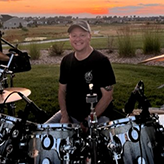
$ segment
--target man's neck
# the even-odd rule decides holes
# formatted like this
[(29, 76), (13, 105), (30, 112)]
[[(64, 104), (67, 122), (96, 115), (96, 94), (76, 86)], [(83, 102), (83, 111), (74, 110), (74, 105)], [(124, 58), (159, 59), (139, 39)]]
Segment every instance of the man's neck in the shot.
[(83, 60), (90, 56), (91, 52), (92, 54), (93, 48), (94, 47), (89, 46), (88, 48), (83, 51), (75, 51), (75, 56), (77, 60)]

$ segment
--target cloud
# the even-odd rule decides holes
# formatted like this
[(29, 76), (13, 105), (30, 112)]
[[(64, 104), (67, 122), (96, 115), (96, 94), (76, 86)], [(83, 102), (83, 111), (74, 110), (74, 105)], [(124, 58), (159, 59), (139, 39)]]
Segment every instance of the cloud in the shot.
[(157, 14), (159, 9), (160, 9), (164, 7), (164, 5), (156, 3), (152, 4), (147, 4), (139, 3), (138, 5), (134, 6), (130, 6), (118, 7), (114, 7), (109, 9), (109, 14), (116, 15), (135, 15), (139, 14), (140, 15), (149, 14), (150, 16), (150, 14), (154, 15), (152, 14)]
[(105, 2), (110, 3), (121, 3), (119, 1), (115, 1), (105, 0)]
[(11, 2), (12, 1), (23, 1), (21, 0), (0, 0), (1, 1)]
[(163, 4), (157, 4), (159, 3), (154, 4), (156, 3), (152, 4), (146, 4), (140, 3), (137, 5), (141, 6), (145, 6), (146, 7), (153, 6), (151, 7), (156, 6), (161, 6)]
[(136, 11), (141, 9), (143, 7), (137, 6), (126, 6), (124, 7), (115, 7), (110, 9), (110, 14), (112, 14), (119, 15), (117, 14), (123, 15), (127, 15), (133, 13), (137, 12)]

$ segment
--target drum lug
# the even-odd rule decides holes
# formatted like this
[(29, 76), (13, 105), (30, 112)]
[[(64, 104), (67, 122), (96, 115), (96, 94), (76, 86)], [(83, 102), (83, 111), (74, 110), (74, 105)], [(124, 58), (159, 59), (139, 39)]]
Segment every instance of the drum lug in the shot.
[(70, 137), (66, 137), (68, 138), (61, 140), (65, 143), (60, 142), (60, 146), (59, 144), (60, 147), (58, 152), (60, 155), (59, 155), (61, 159), (61, 155), (62, 156), (62, 159), (66, 161), (70, 161), (70, 154), (74, 154), (72, 153), (74, 152), (76, 148), (77, 147), (73, 146), (73, 144), (70, 139)]
[(140, 134), (139, 130), (135, 127), (131, 127), (128, 132), (128, 135), (131, 141), (134, 142), (138, 142), (140, 138)]
[(17, 138), (19, 135), (19, 130), (18, 129), (14, 129), (12, 132), (12, 138)]
[(120, 139), (115, 135), (114, 137), (111, 133), (110, 131), (109, 135), (110, 133), (110, 142), (108, 143), (107, 148), (112, 152), (113, 156), (113, 160), (117, 161), (117, 160), (121, 159), (121, 155), (123, 150), (122, 145)]
[(14, 145), (10, 144), (6, 147), (6, 151), (7, 155), (5, 156), (8, 156), (13, 150), (13, 146)]
[(57, 138), (55, 149), (57, 152), (59, 158), (61, 159), (60, 150), (60, 148), (61, 138)]
[(54, 141), (52, 135), (47, 135), (43, 138), (42, 143), (42, 147), (47, 150), (50, 150), (52, 147), (54, 143)]
[(51, 164), (51, 162), (49, 158), (46, 158), (42, 160), (42, 164)]

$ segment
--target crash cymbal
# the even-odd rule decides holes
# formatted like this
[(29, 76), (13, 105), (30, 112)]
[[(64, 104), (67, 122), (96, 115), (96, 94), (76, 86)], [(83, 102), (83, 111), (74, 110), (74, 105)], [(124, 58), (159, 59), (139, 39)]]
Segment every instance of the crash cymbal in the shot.
[[(150, 115), (151, 114), (160, 114), (158, 115), (164, 114), (164, 109), (162, 108), (149, 108)], [(143, 111), (140, 109), (135, 109), (132, 111), (132, 115), (141, 115), (139, 114)]]
[[(0, 95), (0, 104), (3, 104), (5, 100), (5, 103), (9, 103), (17, 101), (22, 99), (17, 92), (19, 92), (23, 94), (24, 96), (28, 96), (32, 93), (31, 92), (29, 89), (16, 87), (12, 87), (8, 88), (5, 88), (1, 94)], [(6, 99), (7, 97), (7, 101)]]
[(162, 55), (156, 56), (142, 61), (139, 63), (146, 63), (152, 61), (164, 61), (164, 54)]

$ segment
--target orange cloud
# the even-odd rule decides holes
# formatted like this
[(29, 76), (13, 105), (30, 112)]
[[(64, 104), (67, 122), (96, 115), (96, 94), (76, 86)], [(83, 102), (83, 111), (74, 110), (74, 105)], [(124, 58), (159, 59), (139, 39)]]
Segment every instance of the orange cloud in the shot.
[(106, 6), (105, 7), (106, 2), (104, 1), (94, 0), (90, 1), (86, 0), (81, 1), (79, 0), (78, 2), (74, 0), (71, 1), (67, 0), (60, 0), (55, 2), (54, 0), (46, 0), (48, 1), (42, 0), (34, 0), (30, 2), (31, 1), (24, 0), (20, 1), (22, 0), (14, 1), (11, 0), (7, 1), (1, 1), (0, 4), (1, 8), (1, 12), (15, 12), (34, 13), (48, 13), (65, 14), (82, 13), (101, 14), (107, 14), (108, 12), (108, 10)]
[(77, 14), (86, 13), (97, 15), (105, 15), (103, 14), (110, 15), (108, 14), (117, 15), (132, 15), (146, 13), (151, 13), (153, 16), (153, 13), (163, 13), (164, 9), (163, 2), (163, 0), (158, 0), (154, 3), (150, 3), (150, 0), (144, 0), (144, 4), (141, 0), (140, 1), (134, 0), (135, 1), (129, 0), (123, 0), (125, 1), (119, 0), (77, 0), (25, 0), (0, 0), (0, 5), (1, 9), (0, 14), (5, 13), (9, 14), (16, 13), (37, 14), (61, 14), (59, 15), (65, 14), (69, 15), (73, 14)]

